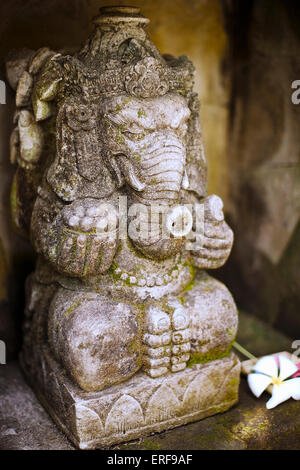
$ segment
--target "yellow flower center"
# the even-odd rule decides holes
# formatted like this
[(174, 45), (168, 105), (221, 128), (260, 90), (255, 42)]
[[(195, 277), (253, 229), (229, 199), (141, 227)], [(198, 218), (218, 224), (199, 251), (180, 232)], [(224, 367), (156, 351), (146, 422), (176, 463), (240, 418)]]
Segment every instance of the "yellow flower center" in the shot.
[(279, 377), (272, 377), (272, 384), (280, 386), (278, 385), (281, 385), (283, 383)]

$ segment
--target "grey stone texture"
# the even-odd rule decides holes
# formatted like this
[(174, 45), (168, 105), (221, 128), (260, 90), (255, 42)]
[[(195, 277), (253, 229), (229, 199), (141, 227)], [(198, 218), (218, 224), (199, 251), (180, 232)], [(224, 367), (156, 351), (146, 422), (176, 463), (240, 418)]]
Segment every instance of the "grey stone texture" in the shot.
[(126, 382), (109, 387), (100, 392), (84, 392), (71, 381), (46, 350), (43, 355), (43, 384), (41, 378), (28, 375), (28, 379), (41, 402), (59, 427), (63, 430), (74, 444), (81, 449), (106, 448), (113, 444), (118, 444), (189, 423), (226, 410), (236, 403), (240, 376), (240, 362), (233, 353), (228, 357), (204, 364), (192, 365), (186, 369), (175, 374), (170, 373), (157, 378), (152, 378), (140, 372)]
[(227, 261), (233, 242), (233, 232), (224, 220), (222, 199), (206, 192), (206, 165), (199, 118), (199, 100), (193, 89), (194, 66), (187, 57), (162, 56), (146, 34), (145, 27), (149, 22), (136, 7), (101, 7), (99, 16), (94, 19), (95, 29), (81, 49), (73, 53), (57, 52), (45, 47), (31, 53), (26, 50), (10, 56), (6, 64), (8, 79), (16, 90), (16, 110), (10, 142), (11, 163), (17, 166), (12, 193), (13, 197), (12, 214), (15, 226), (29, 237), (38, 256), (35, 271), (27, 278), (24, 335), (21, 364), (37, 395), (56, 422), (79, 448), (90, 448), (111, 445), (190, 422), (227, 409), (237, 402), (240, 369), (239, 360), (230, 350), (237, 331), (237, 311), (234, 301), (226, 287), (206, 274), (203, 270), (219, 268)]
[[(299, 224), (293, 229), (298, 210), (294, 210), (298, 186), (297, 145), (299, 105), (293, 105), (288, 101), (282, 106), (283, 99), (289, 100), (292, 94), (291, 83), (298, 78), (299, 31), (297, 2), (258, 0), (251, 2), (231, 2), (217, 0), (189, 2), (188, 6), (184, 0), (166, 0), (157, 7), (156, 2), (145, 0), (143, 4), (144, 13), (152, 20), (148, 30), (160, 49), (178, 55), (188, 53), (196, 67), (196, 89), (202, 101), (201, 111), (209, 172), (209, 190), (221, 195), (224, 200), (227, 214), (230, 208), (230, 222), (237, 236), (233, 252), (221, 275), (217, 274), (228, 286), (241, 306), (292, 335), (299, 330), (299, 299), (298, 268)], [(66, 47), (69, 53), (79, 46), (92, 29), (91, 18), (96, 15), (99, 7), (99, 0), (38, 0), (12, 0), (0, 4), (1, 16), (6, 19), (0, 24), (0, 79), (5, 80), (4, 58), (11, 49), (28, 48), (30, 53), (49, 44), (54, 51)], [(34, 256), (29, 243), (12, 231), (9, 207), (10, 189), (14, 171), (9, 162), (9, 136), (13, 126), (12, 119), (15, 108), (14, 92), (7, 83), (6, 91), (7, 104), (0, 107), (0, 183), (0, 236), (5, 256), (3, 279), (8, 294), (1, 304), (0, 338), (7, 342), (8, 357), (15, 357), (20, 347), (24, 279), (32, 269)], [(277, 245), (285, 250), (275, 265), (261, 248), (263, 233), (265, 233), (264, 247), (270, 250)], [(279, 146), (279, 140), (292, 146), (275, 166), (270, 163)], [(264, 167), (266, 178), (254, 176), (252, 170), (258, 162), (270, 165), (270, 172)], [(225, 18), (231, 25), (225, 32), (222, 11), (223, 6), (230, 7)], [(25, 192), (28, 185), (24, 173), (20, 175), (21, 191)], [(101, 4), (125, 4), (126, 0), (103, 0)], [(274, 175), (279, 175), (279, 184), (286, 180), (284, 196)], [(283, 220), (289, 230), (278, 228), (279, 220)], [(260, 215), (263, 210), (266, 216), (262, 222)], [(267, 196), (264, 187), (268, 180)], [(227, 126), (234, 132), (226, 133)], [(268, 197), (268, 208), (263, 202)], [(277, 205), (282, 200), (282, 209)]]
[[(164, 450), (215, 450), (225, 449), (234, 450), (255, 449), (260, 450), (265, 449), (299, 450), (300, 435), (299, 410), (299, 402), (290, 400), (282, 404), (273, 410), (266, 410), (265, 404), (268, 398), (267, 393), (258, 399), (253, 396), (248, 387), (246, 379), (242, 376), (240, 386), (239, 403), (224, 414), (220, 414), (164, 432), (114, 446), (111, 450), (122, 449), (132, 451), (139, 449), (155, 451)], [(1, 398), (0, 417), (0, 449), (7, 449), (74, 450), (74, 446), (57, 427), (38, 401), (33, 391), (26, 383), (17, 363), (12, 362), (4, 366), (0, 366), (0, 394)], [(290, 351), (291, 339), (276, 331), (254, 317), (241, 312), (239, 317), (242, 328), (236, 339), (257, 356), (277, 351), (286, 350)]]
[[(241, 305), (296, 338), (299, 331), (299, 248), (298, 165), (297, 120), (300, 107), (291, 104), (291, 82), (298, 78), (299, 30), (296, 2), (258, 0), (251, 2), (221, 2), (227, 9), (230, 26), (226, 34), (217, 34), (211, 24), (213, 12), (220, 8), (219, 2), (210, 1), (208, 15), (200, 15), (193, 2), (186, 16), (180, 2), (171, 2), (176, 14), (162, 23), (154, 13), (155, 2), (145, 2), (147, 10), (156, 17), (152, 30), (163, 47), (176, 50), (181, 47), (176, 40), (178, 28), (175, 17), (180, 18), (180, 26), (185, 25), (185, 33), (179, 36), (187, 48), (179, 52), (191, 51), (195, 60), (206, 51), (219, 48), (211, 36), (230, 40), (232, 56), (224, 64), (224, 57), (216, 57), (213, 51), (211, 63), (206, 56), (201, 75), (209, 85), (209, 91), (221, 105), (216, 109), (216, 103), (207, 107), (205, 92), (202, 108), (209, 119), (208, 107), (213, 117), (210, 133), (216, 146), (221, 145), (223, 133), (219, 134), (220, 116), (231, 110), (231, 132), (228, 139), (228, 155), (217, 158), (209, 140), (211, 176), (218, 172), (223, 175), (217, 190), (226, 193), (227, 183), (226, 175), (230, 174), (230, 221), (237, 235), (232, 256), (219, 277), (228, 285)], [(14, 112), (14, 95), (7, 86), (7, 105), (0, 107), (1, 120), (1, 186), (0, 228), (2, 245), (0, 281), (0, 338), (6, 341), (9, 358), (18, 348), (22, 315), (22, 287), (25, 276), (31, 269), (33, 255), (29, 245), (13, 233), (9, 220), (9, 191), (14, 169), (9, 163), (7, 135), (13, 125), (7, 117)], [(88, 9), (85, 1), (72, 1), (22, 2), (15, 0), (0, 4), (5, 21), (1, 25), (1, 56), (12, 47), (23, 47), (25, 36), (29, 49), (28, 56), (48, 43), (54, 51), (78, 43), (86, 38), (88, 31)], [(231, 104), (214, 92), (218, 75), (222, 83), (232, 87)], [(190, 23), (203, 32), (205, 38), (210, 37), (211, 49), (206, 46), (206, 40), (190, 43)], [(20, 167), (18, 173), (19, 194), (25, 193), (32, 184), (26, 177), (26, 170)], [(19, 95), (19, 104), (28, 104), (26, 90), (30, 90), (30, 81), (25, 73)], [(144, 275), (138, 280), (126, 265), (119, 276), (126, 276), (125, 285), (132, 279), (142, 283), (147, 282)], [(256, 340), (263, 345), (265, 331), (261, 329)], [(202, 16), (209, 26), (207, 31), (199, 26)], [(251, 321), (241, 324), (241, 331), (254, 326)], [(173, 32), (172, 38), (165, 33), (166, 21)], [(97, 10), (95, 2), (91, 2), (90, 15)], [(51, 273), (45, 270), (42, 275), (48, 280)], [(1, 63), (0, 78), (4, 78), (4, 68)], [(12, 191), (12, 202), (16, 202), (16, 193)], [(45, 53), (44, 47), (34, 63)], [(16, 161), (16, 152), (12, 151), (11, 158)], [(15, 132), (10, 142), (17, 142)], [(262, 346), (262, 354), (270, 352)], [(196, 74), (197, 86), (201, 80)], [(162, 283), (159, 274), (156, 281)], [(148, 284), (156, 282), (152, 277)], [(273, 351), (284, 349), (278, 346)], [(223, 305), (218, 307), (223, 313)], [(29, 219), (25, 216), (22, 223)], [(162, 6), (163, 11), (169, 8)], [(204, 127), (209, 120), (205, 119)]]

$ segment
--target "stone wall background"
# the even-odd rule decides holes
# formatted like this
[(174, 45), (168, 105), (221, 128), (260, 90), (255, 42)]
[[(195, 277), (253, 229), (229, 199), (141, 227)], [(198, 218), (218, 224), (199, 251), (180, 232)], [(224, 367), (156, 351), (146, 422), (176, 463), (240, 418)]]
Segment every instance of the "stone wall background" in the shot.
[[(236, 235), (234, 250), (228, 264), (215, 274), (226, 282), (240, 306), (295, 337), (300, 337), (299, 294), (299, 242), (300, 238), (299, 217), (299, 119), (300, 107), (291, 103), (291, 82), (300, 78), (300, 23), (298, 0), (150, 0), (139, 1), (107, 0), (2, 0), (0, 4), (0, 79), (4, 79), (3, 59), (12, 48), (26, 47), (34, 49), (47, 45), (54, 49), (65, 47), (79, 47), (93, 28), (91, 20), (103, 5), (129, 4), (140, 6), (143, 14), (152, 20), (147, 30), (161, 52), (176, 55), (186, 54), (193, 60), (197, 70), (195, 87), (200, 96), (203, 135), (208, 163), (208, 192), (219, 194), (224, 200), (225, 208)], [(33, 254), (29, 244), (13, 232), (9, 216), (9, 193), (13, 169), (9, 163), (8, 142), (14, 108), (12, 91), (7, 86), (7, 105), (0, 105), (0, 339), (6, 341), (10, 358), (20, 347), (24, 279), (33, 266)]]
[(300, 78), (300, 5), (298, 1), (264, 0), (241, 1), (235, 0), (223, 2), (230, 46), (229, 57), (231, 76), (231, 98), (228, 134), (228, 151), (230, 166), (227, 171), (230, 177), (227, 209), (230, 222), (235, 232), (235, 245), (230, 259), (220, 276), (229, 284), (239, 306), (282, 330), (294, 339), (300, 339), (300, 226), (299, 222), (300, 206), (300, 106), (291, 102), (291, 83)]

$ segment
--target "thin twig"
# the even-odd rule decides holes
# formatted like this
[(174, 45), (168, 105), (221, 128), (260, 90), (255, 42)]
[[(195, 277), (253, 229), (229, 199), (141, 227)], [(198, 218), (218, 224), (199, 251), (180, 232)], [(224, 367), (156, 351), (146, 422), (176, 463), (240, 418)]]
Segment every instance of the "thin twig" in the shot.
[(249, 359), (258, 359), (248, 351), (238, 343), (235, 340), (232, 345), (235, 349), (236, 349), (242, 354)]

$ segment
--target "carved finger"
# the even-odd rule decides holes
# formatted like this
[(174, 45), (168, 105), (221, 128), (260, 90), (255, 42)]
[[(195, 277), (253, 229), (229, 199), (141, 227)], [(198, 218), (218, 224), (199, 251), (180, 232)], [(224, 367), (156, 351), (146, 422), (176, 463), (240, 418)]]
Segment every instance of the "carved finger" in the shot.
[(227, 258), (230, 252), (230, 247), (227, 247), (229, 248), (216, 250), (203, 248), (196, 252), (196, 257), (197, 257), (209, 260), (222, 260), (225, 258)]
[(76, 250), (77, 238), (69, 234), (70, 235), (65, 235), (61, 244), (61, 248), (59, 256), (59, 267), (63, 269), (63, 270), (67, 270), (71, 263), (74, 257), (74, 251)]
[(72, 248), (73, 252), (73, 256), (72, 256), (69, 264), (66, 268), (66, 270), (70, 275), (81, 276), (83, 275), (85, 267), (86, 247), (87, 243), (87, 239), (86, 235), (82, 234), (76, 235), (74, 233), (74, 244)]
[(147, 329), (150, 334), (161, 334), (169, 330), (170, 328), (170, 319), (168, 315), (166, 313), (159, 309), (154, 307), (150, 307), (147, 313)]
[(160, 367), (147, 369), (146, 367), (145, 372), (152, 378), (156, 378), (161, 376), (167, 373), (168, 372), (168, 368), (164, 366)]
[(10, 160), (11, 164), (16, 164), (19, 156), (19, 133), (18, 128), (14, 128), (12, 132), (10, 138)]
[(96, 275), (99, 271), (100, 266), (102, 262), (103, 254), (104, 251), (103, 240), (101, 237), (95, 236), (91, 236), (89, 241), (89, 245), (85, 265), (85, 276), (92, 275)]
[(224, 222), (217, 224), (213, 224), (205, 223), (204, 228), (204, 235), (208, 238), (221, 239), (228, 239), (226, 238), (233, 240), (233, 233), (231, 229), (227, 224), (226, 222)]
[(216, 269), (222, 266), (226, 261), (230, 253), (230, 249), (226, 251), (222, 252), (222, 256), (218, 257), (219, 258), (214, 258), (209, 255), (209, 251), (204, 251), (200, 253), (197, 254), (197, 256), (194, 256), (194, 265), (200, 269)]
[(93, 218), (89, 217), (83, 217), (80, 221), (80, 227), (84, 232), (88, 232), (93, 230), (95, 227), (95, 221)]
[(189, 327), (190, 321), (190, 317), (187, 310), (186, 311), (183, 307), (179, 307), (174, 310), (174, 311), (172, 315), (172, 325), (175, 330), (179, 330), (184, 329)]
[(75, 215), (71, 215), (65, 218), (67, 219), (66, 221), (69, 227), (73, 229), (74, 230), (78, 230), (80, 227), (80, 218)]
[(48, 59), (56, 53), (52, 52), (48, 47), (44, 47), (39, 49), (38, 50), (32, 60), (29, 69), (30, 74), (35, 74), (39, 71), (46, 61)]
[(20, 155), (22, 160), (27, 163), (32, 164), (36, 163), (39, 159), (41, 155), (43, 143), (43, 136), (42, 131), (40, 127), (35, 121), (33, 116), (30, 112), (26, 110), (21, 110), (19, 116), (18, 125), (20, 141)]
[(190, 352), (191, 348), (191, 346), (190, 342), (189, 342), (182, 344), (173, 346), (172, 349), (172, 354), (176, 356), (181, 356), (185, 353), (186, 353)]
[(101, 263), (98, 269), (99, 269), (99, 273), (105, 272), (111, 265), (114, 256), (116, 252), (118, 240), (116, 235), (116, 237), (112, 238), (110, 238), (105, 242), (104, 249), (103, 248)]
[(186, 353), (188, 354), (183, 354), (179, 356), (173, 356), (171, 359), (172, 364), (176, 365), (177, 364), (181, 363), (185, 363), (189, 360), (190, 356), (190, 354)]
[(222, 250), (220, 249), (226, 250), (230, 248), (231, 246), (232, 241), (227, 239), (211, 238), (203, 237), (203, 244), (201, 248), (205, 248), (209, 250)]
[(168, 332), (161, 335), (157, 335), (151, 334), (146, 333), (143, 338), (145, 344), (151, 348), (158, 348), (163, 346), (167, 346), (170, 343), (171, 339), (171, 333)]
[(52, 109), (51, 104), (45, 101), (40, 100), (40, 99), (35, 90), (33, 90), (32, 101), (33, 108), (36, 121), (41, 121), (49, 118), (52, 114)]
[(175, 345), (182, 344), (187, 342), (190, 340), (191, 334), (190, 329), (184, 329), (186, 330), (182, 330), (174, 332), (173, 332), (172, 336), (172, 340)]
[(84, 216), (84, 209), (80, 206), (79, 206), (74, 209), (67, 206), (67, 207), (64, 208), (62, 213), (65, 224), (73, 230), (75, 231), (80, 229), (81, 227), (81, 220)]
[(169, 366), (170, 362), (170, 357), (164, 357), (155, 359), (145, 356), (144, 359), (144, 363), (147, 368), (147, 366), (150, 368), (157, 368), (163, 366)]
[(177, 364), (172, 364), (171, 370), (173, 371), (171, 372), (178, 372), (184, 370), (186, 367), (186, 362), (182, 362)]
[(16, 106), (18, 107), (22, 107), (27, 106), (30, 102), (33, 86), (33, 79), (31, 75), (31, 74), (26, 71), (24, 71), (21, 76), (17, 87), (16, 94)]
[(160, 358), (166, 356), (170, 356), (171, 352), (171, 350), (170, 346), (166, 346), (164, 347), (156, 347), (158, 348), (145, 347), (145, 354), (150, 357), (154, 359)]

